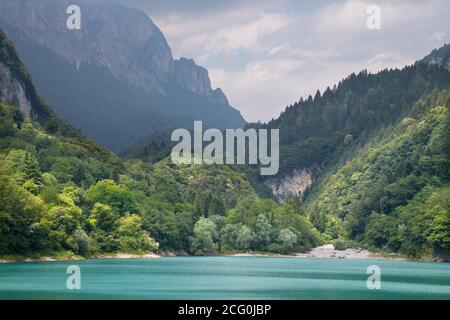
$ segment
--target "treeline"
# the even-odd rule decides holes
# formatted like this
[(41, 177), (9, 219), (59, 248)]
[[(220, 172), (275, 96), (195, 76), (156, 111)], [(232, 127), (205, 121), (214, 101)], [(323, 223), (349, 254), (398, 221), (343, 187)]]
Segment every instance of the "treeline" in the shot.
[(312, 168), (320, 168), (334, 164), (347, 149), (356, 145), (362, 146), (372, 137), (373, 133), (384, 127), (394, 124), (405, 116), (417, 100), (435, 90), (441, 90), (447, 88), (450, 84), (450, 72), (442, 66), (417, 63), (402, 69), (386, 70), (373, 74), (363, 71), (358, 74), (352, 74), (333, 88), (327, 88), (323, 93), (319, 92), (286, 108), (279, 118), (271, 121), (266, 126), (270, 128), (279, 128), (281, 141), (280, 152), (280, 174), (290, 173), (293, 169)]

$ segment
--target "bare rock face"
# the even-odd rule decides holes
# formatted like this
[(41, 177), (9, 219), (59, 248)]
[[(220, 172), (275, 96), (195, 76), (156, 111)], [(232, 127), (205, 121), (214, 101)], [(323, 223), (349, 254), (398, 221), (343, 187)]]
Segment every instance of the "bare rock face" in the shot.
[(166, 95), (168, 86), (178, 85), (215, 103), (229, 104), (221, 90), (212, 90), (207, 70), (198, 66), (191, 60), (186, 59), (174, 60), (169, 46), (163, 34), (144, 12), (115, 4), (101, 3), (94, 3), (86, 0), (76, 1), (81, 10), (81, 30), (69, 30), (66, 26), (66, 21), (69, 15), (65, 12), (68, 6), (75, 3), (70, 0), (24, 0), (18, 1), (0, 0), (0, 18), (40, 44), (50, 49), (60, 56), (74, 64), (79, 69), (82, 64), (91, 64), (103, 67), (110, 71), (114, 76), (150, 93)]
[(175, 68), (173, 74), (177, 83), (184, 87), (188, 89), (192, 92), (203, 96), (208, 98), (211, 102), (218, 102), (224, 104), (228, 104), (228, 101), (221, 89), (211, 90), (211, 82), (209, 77), (208, 72), (205, 68), (198, 66), (195, 63), (192, 59), (181, 58), (181, 59), (175, 61)]
[(285, 176), (281, 178), (276, 178), (267, 180), (266, 184), (272, 192), (273, 196), (277, 199), (278, 202), (283, 203), (285, 202), (287, 197), (292, 196), (303, 198), (304, 194), (308, 187), (312, 186), (313, 180), (311, 171), (307, 170), (295, 170), (289, 175)]
[(26, 116), (31, 117), (31, 103), (28, 98), (25, 90), (23, 84), (18, 81), (12, 74), (10, 69), (1, 62), (0, 63), (0, 102), (8, 102), (13, 104), (19, 106), (20, 109)]

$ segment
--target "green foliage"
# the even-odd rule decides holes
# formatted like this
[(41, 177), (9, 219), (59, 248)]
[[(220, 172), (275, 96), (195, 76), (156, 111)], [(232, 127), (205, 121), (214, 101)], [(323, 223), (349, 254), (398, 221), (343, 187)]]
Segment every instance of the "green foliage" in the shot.
[(263, 127), (280, 129), (280, 174), (290, 173), (295, 169), (322, 167), (335, 164), (342, 155), (364, 144), (379, 130), (395, 123), (407, 115), (416, 101), (435, 90), (447, 89), (450, 84), (450, 74), (447, 69), (441, 66), (418, 63), (399, 70), (384, 70), (373, 75), (365, 70), (357, 74), (352, 74), (342, 81), (333, 89), (327, 88), (323, 93), (317, 92), (315, 97), (310, 96), (306, 99), (287, 107), (280, 117), (271, 121), (266, 125), (254, 124), (253, 127)]
[(281, 229), (279, 234), (278, 241), (280, 242), (283, 251), (288, 252), (293, 249), (297, 242), (297, 235), (289, 229), (287, 228), (283, 228), (285, 229)]
[(5, 172), (4, 161), (0, 160), (0, 251), (2, 254), (29, 253), (36, 251), (45, 249), (47, 238), (42, 226), (41, 221), (45, 213), (45, 207), (43, 202), (38, 198), (16, 184)]
[(236, 245), (238, 249), (243, 250), (248, 250), (252, 248), (253, 243), (255, 240), (255, 236), (253, 232), (246, 226), (244, 225), (243, 224), (239, 230), (236, 240)]
[(255, 240), (259, 245), (264, 246), (270, 243), (271, 242), (272, 232), (272, 226), (264, 214), (259, 214), (256, 219), (256, 223), (254, 228), (255, 236)]
[(157, 249), (159, 245), (142, 229), (142, 222), (141, 218), (137, 215), (133, 214), (134, 215), (127, 215), (123, 217), (118, 220), (118, 225), (117, 232), (119, 236), (118, 240), (119, 244), (119, 250), (123, 252), (137, 252), (152, 251)]
[(406, 117), (395, 126), (387, 130), (382, 131), (351, 160), (344, 165), (326, 180), (312, 195), (308, 202), (308, 214), (316, 227), (327, 234), (330, 239), (349, 237), (367, 244), (372, 247), (384, 250), (398, 252), (417, 257), (435, 252), (449, 252), (449, 230), (448, 184), (450, 180), (450, 159), (448, 151), (448, 143), (450, 139), (449, 120), (450, 116), (449, 101), (450, 91), (443, 92), (422, 99), (414, 108), (417, 113), (416, 118)]
[[(143, 227), (141, 222), (132, 224), (136, 216), (132, 215), (131, 221), (121, 220), (120, 216), (129, 213), (138, 213), (138, 206), (131, 191), (125, 185), (121, 185), (116, 182), (119, 173), (125, 171), (121, 161), (102, 148), (83, 138), (54, 137), (45, 133), (17, 113), (17, 108), (4, 104), (0, 104), (0, 126), (5, 134), (0, 137), (0, 157), (1, 187), (0, 196), (0, 254), (51, 254), (63, 250), (87, 256), (103, 252), (116, 252), (122, 250), (137, 252), (144, 252), (157, 249), (157, 244)], [(133, 231), (126, 235), (127, 226)]]
[(195, 225), (194, 230), (194, 235), (191, 239), (191, 251), (197, 255), (204, 255), (213, 254), (217, 253), (218, 247), (217, 243), (218, 237), (216, 226), (214, 222), (207, 218), (201, 217)]
[(119, 213), (121, 214), (128, 213), (133, 213), (137, 212), (137, 206), (135, 202), (132, 194), (126, 186), (118, 185), (112, 180), (104, 180), (98, 182), (90, 187), (86, 192), (86, 200), (92, 204), (99, 203), (108, 205)]
[(357, 242), (381, 250), (400, 252), (409, 256), (448, 255), (450, 249), (450, 90), (439, 92), (450, 85), (450, 72), (441, 66), (418, 63), (402, 70), (385, 70), (374, 75), (365, 71), (342, 80), (337, 88), (327, 90), (287, 108), (280, 118), (256, 127), (279, 128), (281, 133), (281, 176), (295, 169), (310, 168), (315, 182), (305, 195), (306, 203), (295, 197), (282, 204), (259, 196), (268, 194), (262, 177), (255, 176), (253, 166), (242, 169), (224, 165), (174, 165), (167, 157), (167, 145), (156, 141), (142, 148), (138, 146), (129, 152), (141, 158), (122, 161), (107, 150), (78, 134), (69, 126), (54, 117), (53, 113), (35, 92), (28, 74), (19, 60), (9, 40), (0, 31), (0, 61), (7, 65), (24, 85), (32, 104), (31, 120), (24, 116), (18, 108), (5, 103), (0, 103), (0, 254), (53, 254), (60, 251), (86, 256), (109, 252), (129, 252), (142, 253), (157, 250), (183, 250), (200, 256), (232, 251), (264, 251), (286, 253), (305, 251), (325, 241), (335, 241), (336, 247), (344, 248)]

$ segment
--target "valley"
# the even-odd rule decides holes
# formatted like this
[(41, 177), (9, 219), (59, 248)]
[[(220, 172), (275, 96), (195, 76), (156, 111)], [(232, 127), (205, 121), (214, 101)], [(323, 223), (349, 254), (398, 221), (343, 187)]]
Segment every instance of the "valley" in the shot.
[[(117, 15), (124, 19), (116, 32), (107, 35), (99, 26), (100, 45), (86, 33), (68, 44), (59, 33), (45, 37), (45, 25), (18, 25), (28, 13), (43, 11), (42, 7), (21, 9), (20, 4), (1, 0), (0, 26), (6, 30), (0, 36), (0, 258), (7, 260), (38, 259), (44, 257), (59, 259), (142, 255), (176, 252), (196, 256), (247, 254), (268, 254), (285, 255), (304, 254), (321, 245), (330, 244), (343, 251), (359, 248), (379, 254), (398, 255), (414, 260), (448, 261), (450, 256), (450, 92), (449, 44), (434, 51), (428, 56), (400, 69), (387, 69), (374, 73), (364, 70), (349, 75), (334, 86), (291, 104), (276, 118), (266, 123), (246, 123), (238, 111), (231, 107), (221, 89), (212, 89), (207, 70), (184, 58), (175, 60), (162, 33), (145, 14), (137, 10), (123, 9), (119, 6), (107, 6), (105, 15), (99, 15), (99, 8), (93, 6), (88, 22), (102, 21), (109, 26)], [(173, 145), (166, 134), (180, 125), (191, 142), (190, 126), (200, 118), (206, 128), (217, 128), (216, 134), (242, 127), (247, 132), (279, 130), (280, 164), (272, 163), (278, 174), (264, 177), (255, 162), (246, 166), (235, 160), (232, 164), (174, 163), (169, 155)], [(125, 31), (134, 35), (127, 44), (116, 42)], [(123, 29), (132, 18), (136, 19), (136, 29)]]

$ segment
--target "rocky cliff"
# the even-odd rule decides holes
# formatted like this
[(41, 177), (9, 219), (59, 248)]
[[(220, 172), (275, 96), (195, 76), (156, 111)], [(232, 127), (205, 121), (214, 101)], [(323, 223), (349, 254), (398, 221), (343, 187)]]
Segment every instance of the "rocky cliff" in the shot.
[(312, 174), (310, 170), (294, 170), (291, 174), (280, 177), (268, 179), (265, 184), (271, 190), (272, 194), (277, 201), (281, 203), (284, 203), (288, 197), (292, 196), (293, 197), (303, 198), (307, 189), (312, 185), (313, 181)]
[(26, 94), (23, 84), (13, 77), (11, 71), (4, 63), (0, 62), (0, 101), (8, 102), (18, 106), (25, 115), (29, 117), (31, 116), (31, 103)]
[(18, 106), (25, 115), (42, 124), (54, 117), (53, 111), (39, 98), (33, 85), (29, 74), (25, 67), (19, 59), (16, 51), (13, 45), (0, 28), (0, 102), (6, 102)]
[(61, 57), (69, 61), (79, 67), (86, 63), (104, 67), (116, 77), (147, 91), (154, 94), (166, 94), (166, 88), (175, 83), (216, 103), (229, 104), (221, 90), (212, 90), (207, 70), (195, 64), (192, 59), (186, 59), (174, 60), (168, 44), (163, 34), (145, 13), (141, 11), (114, 4), (102, 4), (91, 1), (76, 1), (81, 10), (81, 30), (69, 30), (66, 25), (66, 21), (69, 16), (66, 12), (67, 7), (74, 2), (69, 0), (43, 0), (39, 1), (27, 0), (18, 1), (0, 0), (0, 15), (2, 19), (45, 47), (49, 48)]
[(144, 12), (103, 1), (80, 0), (75, 2), (80, 8), (81, 14), (81, 29), (68, 29), (66, 22), (70, 15), (65, 12), (74, 2), (67, 0), (24, 0), (20, 1), (0, 0), (0, 26), (13, 41), (22, 60), (30, 71), (38, 92), (48, 101), (59, 117), (66, 120), (96, 141), (117, 152), (128, 147), (143, 137), (177, 128), (190, 128), (195, 120), (202, 120), (205, 127), (222, 129), (243, 127), (246, 123), (239, 111), (230, 106), (226, 97), (220, 89), (212, 89), (207, 70), (195, 64), (192, 59), (174, 59), (164, 35)]

